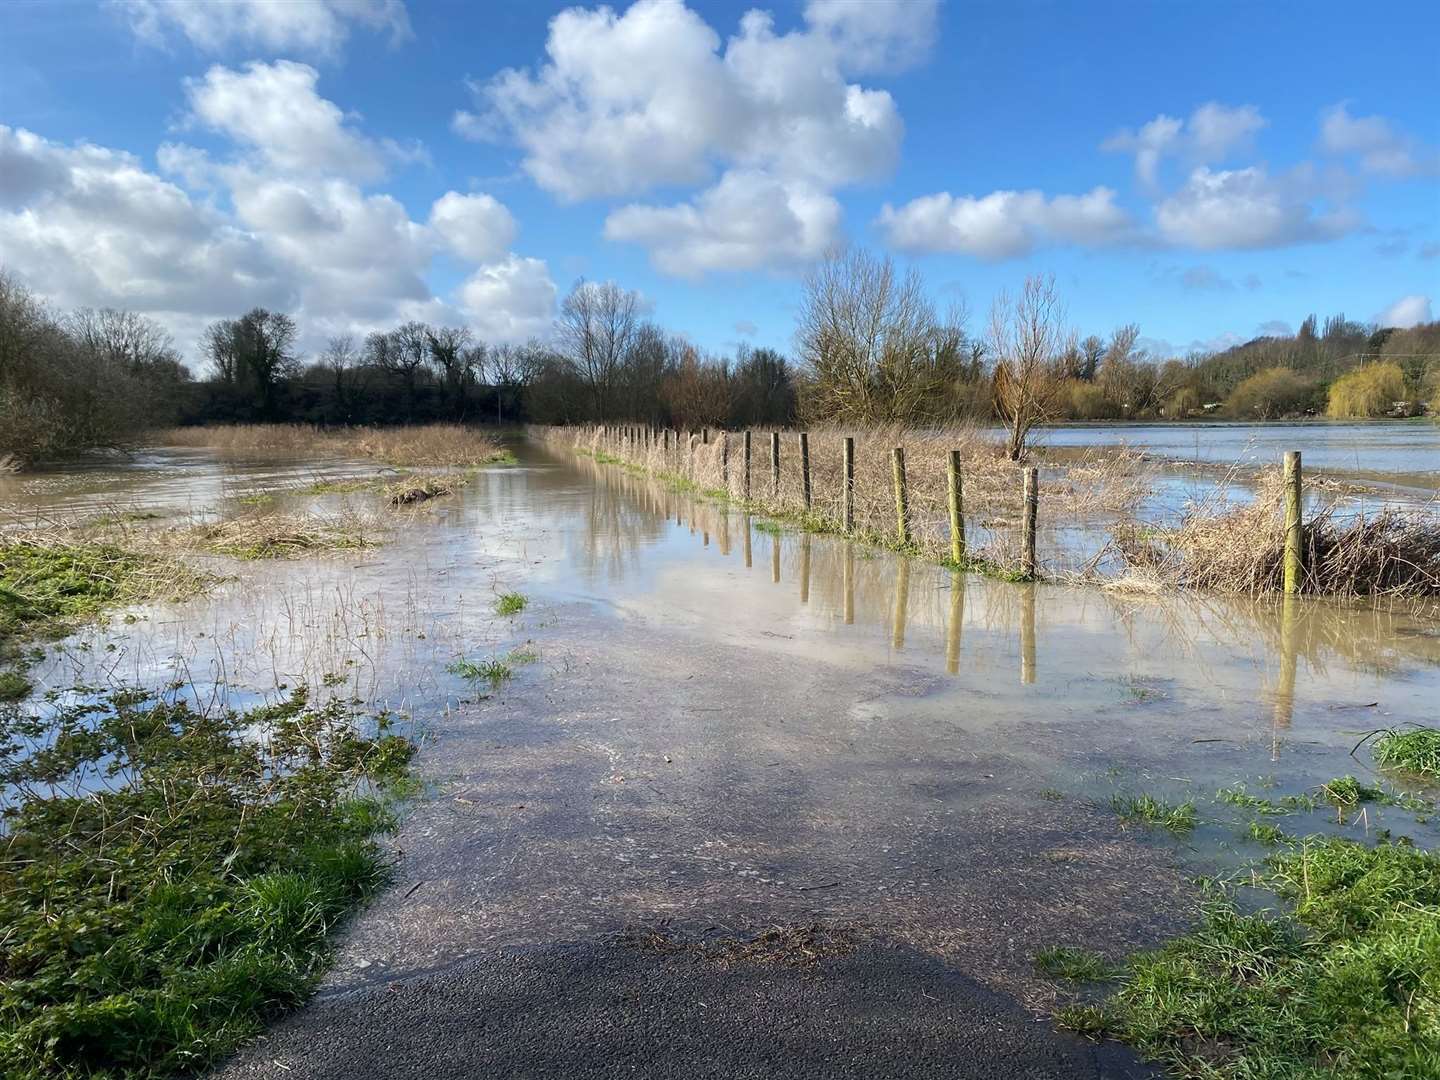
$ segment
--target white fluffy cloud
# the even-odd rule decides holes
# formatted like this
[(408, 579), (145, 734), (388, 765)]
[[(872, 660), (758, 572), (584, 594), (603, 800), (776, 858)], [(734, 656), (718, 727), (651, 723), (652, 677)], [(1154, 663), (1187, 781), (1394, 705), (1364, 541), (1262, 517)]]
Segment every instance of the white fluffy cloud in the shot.
[(1363, 171), (1391, 177), (1402, 178), (1436, 170), (1437, 154), (1427, 151), (1414, 139), (1401, 133), (1385, 118), (1377, 115), (1357, 117), (1351, 115), (1345, 101), (1325, 109), (1321, 117), (1321, 147), (1330, 154), (1357, 157)]
[(283, 173), (307, 172), (342, 175), (362, 180), (376, 179), (385, 172), (385, 155), (381, 146), (347, 126), (341, 109), (317, 93), (318, 71), (307, 65), (283, 60), (270, 64), (251, 61), (242, 72), (215, 65), (201, 79), (187, 80), (186, 89), (195, 120), (259, 153), (268, 167)]
[[(903, 129), (891, 95), (846, 82), (845, 72), (873, 66), (880, 50), (895, 58), (915, 51), (916, 27), (905, 5), (815, 3), (806, 18), (826, 20), (791, 33), (776, 34), (770, 15), (753, 9), (742, 17), (739, 32), (723, 45), (718, 33), (679, 0), (640, 0), (621, 15), (609, 8), (570, 8), (552, 19), (546, 46), (549, 61), (533, 71), (507, 69), (476, 90), (483, 112), (457, 114), (455, 127), (465, 135), (511, 137), (525, 150), (524, 168), (543, 188), (566, 200), (639, 193), (656, 185), (704, 183), (718, 164), (769, 170), (784, 177), (833, 186), (876, 175), (892, 165)], [(934, 26), (932, 6), (922, 3), (920, 27)]]
[(482, 339), (493, 342), (518, 342), (529, 338), (545, 336), (550, 331), (556, 300), (556, 288), (542, 260), (511, 255), (503, 260), (480, 267), (464, 282), (458, 291), (460, 305)]
[(217, 301), (238, 307), (260, 304), (282, 307), (294, 303), (296, 293), (282, 266), (256, 237), (190, 197), (184, 190), (146, 171), (134, 155), (84, 143), (70, 146), (52, 142), (25, 130), (0, 126), (0, 250), (5, 264), (40, 294), (66, 306), (109, 306), (133, 308), (175, 321), (216, 311)]
[(1427, 296), (1418, 294), (1402, 297), (1376, 316), (1375, 322), (1382, 327), (1392, 327), (1404, 329), (1432, 321), (1431, 299)]
[(1331, 239), (1357, 228), (1359, 219), (1344, 210), (1318, 211), (1308, 173), (1305, 169), (1282, 177), (1272, 177), (1263, 166), (1215, 171), (1203, 166), (1194, 170), (1183, 187), (1160, 202), (1154, 211), (1161, 238), (1173, 244), (1205, 250), (1266, 248)]
[[(217, 66), (188, 87), (195, 120), (229, 138), (234, 154), (217, 160), (191, 146), (165, 145), (157, 155), (165, 176), (152, 173), (133, 155), (87, 144), (62, 145), (22, 130), (0, 127), (0, 250), (5, 265), (57, 306), (116, 306), (158, 317), (184, 345), (194, 342), (205, 322), (259, 305), (294, 312), (310, 349), (331, 333), (364, 331), (410, 318), (459, 322), (486, 280), (489, 299), (478, 307), (482, 333), (501, 341), (543, 332), (553, 309), (554, 290), (543, 262), (510, 254), (518, 228), (508, 209), (488, 194), (446, 192), (433, 202), (427, 220), (415, 220), (392, 195), (363, 188), (360, 181), (377, 177), (391, 154), (349, 125), (339, 107), (317, 95), (313, 68), (282, 62), (234, 71)], [(471, 275), (453, 303), (435, 295), (428, 282), (433, 261), (443, 251), (461, 259)], [(186, 188), (207, 188), (207, 199), (195, 199)]]
[(111, 0), (111, 6), (121, 13), (141, 41), (163, 47), (176, 32), (202, 50), (213, 52), (232, 46), (260, 47), (272, 51), (289, 50), (333, 56), (346, 41), (352, 26), (389, 34), (393, 43), (409, 38), (411, 29), (403, 0)]
[(1024, 255), (1040, 247), (1061, 244), (1096, 246), (1121, 242), (1134, 232), (1130, 216), (1115, 203), (1115, 191), (1099, 186), (1086, 194), (1048, 197), (1040, 191), (998, 191), (979, 197), (943, 192), (918, 198), (898, 208), (885, 204), (878, 220), (891, 245), (904, 251), (957, 252), (989, 259), (1002, 259)]
[(841, 212), (838, 202), (826, 192), (800, 181), (784, 182), (760, 172), (731, 171), (690, 202), (668, 207), (630, 205), (608, 215), (604, 232), (607, 239), (641, 244), (649, 249), (654, 265), (663, 272), (694, 279), (716, 270), (742, 270), (801, 263), (818, 258), (839, 239)]
[[(508, 69), (474, 88), (478, 110), (457, 112), (453, 126), (468, 137), (511, 140), (521, 147), (523, 168), (541, 187), (563, 200), (636, 195), (660, 186), (709, 186), (688, 202), (667, 206), (628, 205), (607, 220), (607, 236), (646, 245), (660, 268), (691, 276), (713, 270), (786, 265), (822, 249), (838, 232), (838, 208), (832, 189), (885, 174), (895, 163), (904, 128), (891, 94), (848, 81), (851, 74), (900, 70), (922, 59), (935, 38), (936, 0), (914, 0), (909, 4), (810, 0), (801, 29), (779, 34), (770, 15), (751, 9), (728, 41), (680, 0), (639, 0), (621, 14), (609, 7), (565, 9), (550, 22), (545, 62), (532, 69)], [(749, 225), (737, 211), (740, 192), (754, 193), (771, 233)]]
[(1247, 146), (1253, 136), (1268, 123), (1254, 105), (1227, 106), (1217, 102), (1209, 102), (1195, 108), (1187, 122), (1161, 113), (1137, 130), (1123, 129), (1108, 137), (1101, 145), (1104, 150), (1134, 153), (1137, 176), (1149, 187), (1158, 183), (1160, 165), (1164, 158), (1171, 156), (1197, 164), (1211, 164), (1223, 161), (1234, 152)]

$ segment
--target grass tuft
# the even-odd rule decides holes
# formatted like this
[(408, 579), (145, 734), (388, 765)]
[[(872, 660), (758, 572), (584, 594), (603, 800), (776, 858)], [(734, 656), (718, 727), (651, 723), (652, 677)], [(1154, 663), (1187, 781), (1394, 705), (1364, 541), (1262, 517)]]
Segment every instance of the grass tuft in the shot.
[(1177, 835), (1184, 835), (1192, 832), (1197, 823), (1197, 814), (1193, 800), (1174, 804), (1146, 793), (1132, 795), (1116, 793), (1111, 800), (1112, 807), (1122, 820), (1141, 823), (1147, 826), (1162, 828)]
[(1404, 770), (1428, 777), (1440, 777), (1440, 729), (1425, 727), (1402, 728), (1383, 731), (1374, 742), (1373, 753), (1376, 763), (1387, 768)]
[(467, 482), (467, 477), (459, 474), (429, 474), (404, 477), (383, 489), (386, 502), (393, 507), (408, 505), (450, 495)]
[(507, 592), (500, 595), (495, 602), (495, 611), (498, 616), (509, 616), (517, 614), (524, 610), (528, 604), (528, 600), (524, 595), (517, 592)]
[(297, 557), (328, 552), (360, 550), (376, 546), (378, 541), (370, 521), (352, 513), (334, 517), (266, 514), (198, 524), (183, 530), (177, 535), (208, 552), (244, 560), (258, 560)]

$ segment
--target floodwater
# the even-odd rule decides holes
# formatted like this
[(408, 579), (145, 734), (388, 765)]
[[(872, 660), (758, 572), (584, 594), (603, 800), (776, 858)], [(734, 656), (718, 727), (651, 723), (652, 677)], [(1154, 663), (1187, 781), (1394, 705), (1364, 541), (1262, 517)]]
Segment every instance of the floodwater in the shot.
[[(356, 924), (331, 986), (426, 969), (495, 944), (553, 939), (660, 917), (732, 924), (833, 916), (870, 922), (963, 961), (998, 985), (1024, 984), (1032, 951), (1064, 937), (1120, 951), (1151, 942), (1190, 910), (1183, 874), (1256, 857), (1216, 789), (1238, 782), (1273, 796), (1306, 790), (1339, 775), (1376, 776), (1359, 739), (1375, 728), (1433, 722), (1440, 695), (1440, 624), (1418, 613), (1320, 601), (1124, 595), (1073, 585), (1019, 585), (953, 572), (834, 538), (762, 530), (760, 522), (612, 467), (519, 445), (519, 466), (484, 470), (455, 495), (404, 514), (380, 509), (374, 494), (281, 496), (284, 510), (356, 508), (389, 515), (390, 541), (377, 549), (276, 563), (211, 562), (228, 579), (211, 594), (180, 604), (142, 606), (56, 644), (32, 673), (39, 691), (84, 683), (183, 684), (197, 699), (242, 705), (302, 684), (408, 714), (425, 743), (419, 762), (431, 785), (400, 833), (403, 903), (380, 905)], [(374, 470), (360, 463), (225, 464), (200, 451), (151, 451), (123, 467), (10, 478), (0, 490), (8, 519), (87, 517), (103, 511), (242, 512), (245, 494)], [(1142, 791), (1196, 801), (1203, 826), (1184, 843), (1119, 828), (1107, 804), (1111, 794)], [(1281, 826), (1362, 836), (1387, 826), (1432, 846), (1436, 826), (1373, 805), (1341, 819), (1330, 809)], [(519, 648), (534, 656), (503, 686), (476, 685), (445, 670), (456, 659), (507, 655)], [(513, 589), (531, 601), (520, 616), (496, 616), (494, 598)]]
[(1332, 476), (1377, 481), (1397, 487), (1433, 492), (1440, 488), (1440, 424), (1429, 418), (1405, 421), (1310, 421), (1262, 423), (1223, 422), (1192, 422), (1161, 424), (1079, 424), (1050, 426), (1037, 432), (1037, 444), (1058, 449), (1122, 445), (1171, 461), (1259, 469), (1279, 467), (1285, 451), (1300, 450), (1305, 467)]

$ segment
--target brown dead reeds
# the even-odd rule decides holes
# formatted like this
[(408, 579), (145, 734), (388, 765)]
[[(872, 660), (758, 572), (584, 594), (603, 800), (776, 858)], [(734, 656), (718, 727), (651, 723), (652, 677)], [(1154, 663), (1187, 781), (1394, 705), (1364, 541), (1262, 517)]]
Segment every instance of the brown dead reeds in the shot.
[(245, 460), (271, 460), (330, 456), (374, 459), (395, 466), (418, 467), (472, 467), (513, 461), (513, 457), (490, 432), (457, 424), (434, 424), (389, 428), (327, 428), (295, 424), (241, 424), (220, 426), (175, 428), (155, 433), (154, 442), (161, 446), (209, 449), (224, 457)]
[(421, 474), (404, 477), (384, 488), (385, 501), (392, 507), (406, 506), (450, 495), (467, 483), (468, 478), (461, 474)]
[[(1263, 485), (1253, 504), (1232, 508), (1200, 507), (1172, 528), (1142, 527), (1131, 523), (1114, 529), (1114, 545), (1131, 572), (1167, 583), (1222, 592), (1259, 594), (1282, 589), (1285, 529), (1279, 494), (1273, 485)], [(1370, 596), (1406, 599), (1440, 595), (1440, 521), (1432, 514), (1383, 509), (1373, 514), (1341, 514), (1332, 503), (1311, 514), (1304, 523), (1302, 592), (1334, 596)]]

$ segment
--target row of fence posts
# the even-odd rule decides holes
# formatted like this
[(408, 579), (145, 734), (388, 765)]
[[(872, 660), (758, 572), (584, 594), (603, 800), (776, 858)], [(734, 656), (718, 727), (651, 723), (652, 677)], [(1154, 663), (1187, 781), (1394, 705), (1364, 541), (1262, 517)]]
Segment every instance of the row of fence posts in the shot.
[[(658, 443), (665, 461), (669, 460), (672, 444), (678, 452), (683, 433), (670, 429), (654, 429), (644, 426), (600, 426), (598, 432), (601, 445), (616, 450), (647, 451)], [(947, 463), (950, 560), (961, 566), (969, 559), (965, 532), (961, 450), (951, 449)], [(1025, 577), (1033, 579), (1037, 573), (1038, 468), (1028, 467), (1022, 470), (1024, 510), (1022, 533), (1022, 570)], [(895, 539), (901, 548), (913, 547), (913, 538), (904, 447), (892, 449), (892, 478), (895, 512)], [(841, 523), (845, 535), (855, 531), (855, 438), (846, 435), (843, 440)], [(800, 462), (802, 506), (806, 514), (812, 513), (814, 500), (808, 432), (800, 432), (797, 439)], [(779, 500), (781, 477), (781, 431), (770, 432), (770, 499)], [(752, 431), (745, 430), (742, 434), (742, 499), (748, 503), (752, 501)], [(687, 434), (686, 478), (695, 481), (695, 446), (709, 445), (711, 432), (707, 427)], [(730, 491), (730, 431), (720, 432), (721, 481), (725, 491)]]
[[(1283, 458), (1285, 521), (1283, 592), (1288, 595), (1298, 594), (1302, 585), (1304, 535), (1302, 513), (1303, 482), (1300, 451), (1288, 451)], [(968, 561), (965, 531), (961, 452), (954, 448), (948, 453), (947, 472), (950, 560), (958, 566)], [(1022, 573), (1028, 580), (1037, 577), (1036, 553), (1039, 493), (1038, 468), (1023, 468)], [(904, 447), (892, 449), (892, 478), (898, 546), (906, 549), (913, 545)], [(657, 430), (644, 426), (601, 426), (598, 430), (602, 443), (614, 449), (648, 450), (656, 442)], [(843, 439), (842, 522), (844, 534), (854, 533), (855, 438), (847, 436)], [(808, 432), (798, 434), (803, 508), (808, 515), (813, 509), (813, 495)], [(770, 437), (770, 497), (778, 501), (781, 476), (781, 433), (773, 430)], [(742, 497), (748, 504), (752, 499), (752, 433), (743, 431), (743, 470)], [(721, 479), (727, 493), (730, 488), (729, 459), (729, 431), (721, 432)], [(678, 450), (681, 432), (660, 428), (659, 441), (667, 460), (672, 442)], [(688, 478), (694, 481), (695, 432), (688, 435)], [(701, 445), (709, 445), (710, 430), (702, 427), (699, 433)]]

